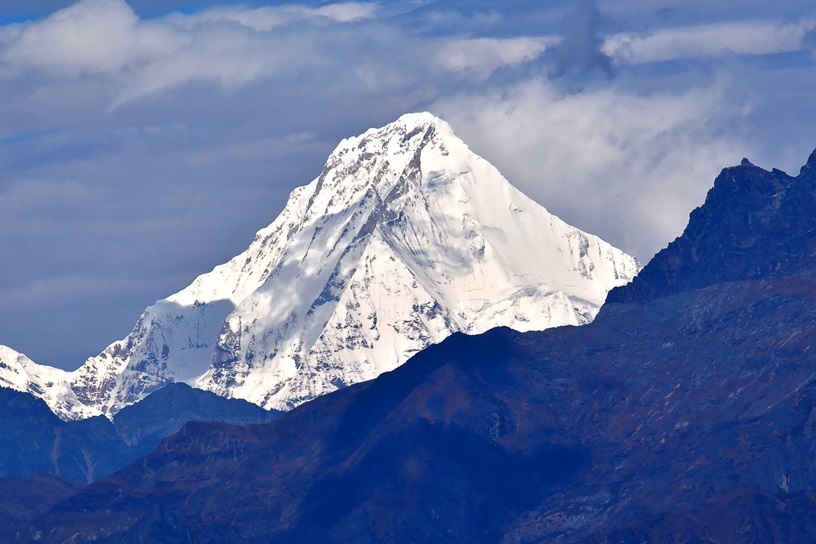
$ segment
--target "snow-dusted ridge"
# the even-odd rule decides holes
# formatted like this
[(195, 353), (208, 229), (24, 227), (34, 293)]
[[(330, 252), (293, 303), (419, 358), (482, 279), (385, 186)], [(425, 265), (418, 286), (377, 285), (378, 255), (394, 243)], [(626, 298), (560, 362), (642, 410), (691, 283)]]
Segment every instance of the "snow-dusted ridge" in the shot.
[(170, 381), (183, 381), (225, 396), (243, 398), (267, 408), (287, 409), (337, 388), (372, 378), (405, 362), (411, 355), (457, 331), (476, 333), (501, 325), (523, 331), (591, 321), (611, 288), (629, 281), (638, 271), (636, 260), (598, 238), (571, 227), (511, 186), (491, 164), (471, 152), (445, 122), (427, 113), (407, 114), (391, 124), (342, 141), (330, 156), (319, 178), (293, 191), (283, 211), (272, 224), (258, 232), (247, 251), (195, 279), (187, 288), (147, 308), (131, 333), (71, 373), (40, 366), (14, 352), (0, 351), (0, 385), (7, 383), (43, 398), (62, 418), (81, 418), (101, 413), (109, 416)]
[(84, 419), (101, 415), (101, 411), (93, 406), (84, 405), (79, 400), (71, 387), (71, 373), (45, 365), (38, 365), (26, 356), (4, 345), (0, 345), (0, 386), (22, 392), (26, 392), (43, 399), (54, 412), (64, 419)]

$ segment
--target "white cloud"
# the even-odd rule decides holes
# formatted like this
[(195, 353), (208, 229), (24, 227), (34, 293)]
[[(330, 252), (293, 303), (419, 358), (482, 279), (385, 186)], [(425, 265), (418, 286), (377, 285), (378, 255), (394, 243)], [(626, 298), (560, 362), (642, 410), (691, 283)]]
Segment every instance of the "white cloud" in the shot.
[(350, 22), (373, 17), (377, 10), (376, 4), (368, 3), (349, 2), (347, 3), (341, 3), (324, 6), (315, 10), (316, 14), (327, 17), (339, 22)]
[[(121, 106), (152, 96), (158, 105), (169, 91), (184, 88), (173, 100), (199, 96), (218, 102), (250, 85), (273, 101), (294, 100), (304, 118), (332, 110), (332, 100), (351, 101), (361, 110), (370, 107), (369, 97), (376, 97), (387, 111), (399, 111), (443, 96), (446, 89), (472, 89), (437, 102), (437, 108), (465, 132), (463, 136), (486, 154), (495, 157), (501, 168), (525, 189), (590, 230), (610, 232), (613, 240), (644, 257), (679, 231), (691, 206), (699, 201), (717, 168), (732, 161), (743, 142), (724, 127), (743, 114), (727, 104), (722, 88), (693, 89), (659, 94), (638, 94), (619, 85), (572, 94), (562, 93), (544, 80), (523, 81), (505, 89), (480, 94), (477, 90), (497, 68), (516, 66), (535, 59), (560, 40), (554, 37), (471, 38), (416, 35), (389, 20), (377, 20), (377, 4), (352, 2), (315, 8), (297, 5), (255, 8), (237, 6), (213, 8), (187, 14), (177, 13), (153, 19), (140, 19), (124, 0), (83, 0), (42, 20), (0, 27), (0, 71), (12, 82), (21, 70), (37, 70), (52, 80), (34, 80), (33, 87), (8, 100), (10, 109), (70, 116), (72, 107), (100, 123)], [(618, 63), (644, 63), (699, 56), (770, 53), (800, 49), (810, 24), (749, 21), (656, 30), (649, 34), (624, 33), (605, 38), (602, 50)], [(631, 220), (607, 226), (603, 208), (625, 209)], [(224, 142), (225, 148), (253, 149), (251, 142)], [(692, 170), (682, 174), (683, 157), (696, 157)], [(598, 30), (594, 22), (585, 29), (593, 44)], [(501, 19), (495, 12), (480, 22), (486, 25)], [(264, 134), (267, 142), (286, 136)], [(173, 122), (184, 124), (188, 119), (173, 115)], [(148, 102), (140, 107), (149, 111), (157, 109)]]
[(499, 67), (516, 65), (534, 59), (544, 51), (549, 46), (557, 42), (557, 38), (531, 38), (497, 39), (480, 38), (478, 39), (443, 40), (436, 54), (436, 62), (442, 67), (453, 72), (472, 71), (480, 76), (485, 77)]
[(181, 48), (185, 41), (184, 37), (161, 26), (140, 22), (130, 6), (122, 0), (84, 0), (55, 13), (44, 20), (16, 26), (16, 38), (7, 45), (0, 55), (3, 62), (20, 67), (31, 67), (61, 75), (76, 75), (88, 73), (117, 71), (129, 64), (169, 54)]
[(602, 50), (620, 64), (638, 64), (678, 59), (717, 56), (729, 54), (744, 55), (758, 55), (797, 51), (802, 48), (802, 41), (810, 24), (804, 21), (796, 23), (782, 24), (776, 21), (742, 21), (685, 27), (665, 28), (642, 34), (633, 34), (627, 33), (608, 36)]
[(290, 81), (302, 77), (341, 86), (351, 83), (373, 92), (409, 86), (419, 77), (484, 79), (499, 66), (519, 64), (542, 52), (546, 40), (526, 38), (490, 39), (420, 38), (401, 28), (376, 21), (377, 4), (350, 2), (313, 8), (296, 5), (258, 8), (220, 7), (189, 14), (175, 13), (155, 19), (140, 19), (124, 0), (83, 0), (42, 20), (5, 27), (0, 40), (0, 73), (6, 80), (19, 78), (22, 72), (33, 70), (57, 80), (87, 75), (97, 77), (96, 88), (112, 93), (106, 105), (108, 112), (141, 97), (152, 95), (195, 82), (213, 82), (227, 91), (265, 79)]
[(238, 24), (256, 31), (266, 31), (292, 23), (323, 18), (340, 23), (348, 23), (373, 18), (377, 12), (378, 6), (372, 3), (348, 2), (313, 8), (294, 4), (282, 6), (267, 6), (253, 9), (242, 6), (230, 6), (211, 8), (190, 14), (177, 13), (166, 16), (163, 21), (179, 29), (190, 31), (197, 25), (229, 22)]
[(475, 150), (492, 161), (513, 183), (566, 220), (591, 232), (603, 234), (613, 243), (645, 260), (683, 230), (690, 210), (700, 204), (718, 171), (748, 153), (749, 146), (731, 126), (747, 112), (729, 103), (725, 84), (660, 93), (642, 94), (611, 85), (577, 94), (564, 94), (544, 79), (537, 79), (485, 94), (472, 94), (442, 100), (434, 107)]

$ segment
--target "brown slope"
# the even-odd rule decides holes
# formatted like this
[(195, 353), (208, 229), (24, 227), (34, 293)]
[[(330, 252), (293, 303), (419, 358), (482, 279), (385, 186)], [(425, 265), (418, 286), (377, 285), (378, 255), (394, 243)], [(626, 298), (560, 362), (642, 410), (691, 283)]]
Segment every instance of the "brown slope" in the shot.
[(49, 511), (58, 503), (77, 493), (85, 487), (81, 484), (70, 480), (63, 479), (53, 475), (43, 473), (27, 477), (12, 477), (0, 478), (0, 539), (4, 542), (12, 541), (16, 536), (13, 531), (14, 528), (35, 518)]

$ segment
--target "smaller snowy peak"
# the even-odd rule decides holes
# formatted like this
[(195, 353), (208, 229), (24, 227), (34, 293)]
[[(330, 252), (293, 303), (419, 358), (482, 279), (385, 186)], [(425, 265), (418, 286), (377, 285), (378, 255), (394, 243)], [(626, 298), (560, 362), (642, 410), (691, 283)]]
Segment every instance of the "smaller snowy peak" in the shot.
[(0, 345), (0, 387), (3, 387), (30, 394), (45, 401), (53, 412), (67, 419), (84, 419), (102, 414), (99, 410), (92, 406), (87, 406), (80, 402), (70, 386), (71, 373), (52, 367), (44, 365), (39, 365), (26, 356), (4, 345)]
[(24, 392), (28, 391), (40, 378), (32, 373), (37, 369), (37, 365), (26, 356), (4, 345), (0, 345), (0, 386)]

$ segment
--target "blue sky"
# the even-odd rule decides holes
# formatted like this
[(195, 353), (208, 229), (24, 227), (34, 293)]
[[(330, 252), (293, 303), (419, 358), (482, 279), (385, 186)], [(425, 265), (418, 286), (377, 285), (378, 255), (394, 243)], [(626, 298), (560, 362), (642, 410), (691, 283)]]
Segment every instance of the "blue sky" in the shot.
[(429, 110), (446, 119), (472, 148), (496, 165), (511, 182), (570, 223), (601, 236), (645, 261), (682, 231), (690, 209), (700, 204), (718, 171), (746, 156), (759, 165), (796, 172), (816, 145), (816, 5), (810, 0), (759, 1), (685, 0), (428, 1), (332, 3), (83, 0), (79, 2), (0, 2), (0, 259), (0, 340), (38, 362), (72, 368), (128, 332), (145, 306), (186, 286), (193, 278), (245, 249), (256, 231), (274, 220), (289, 191), (318, 175), (326, 157), (341, 138), (390, 122), (406, 111)]

